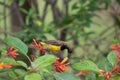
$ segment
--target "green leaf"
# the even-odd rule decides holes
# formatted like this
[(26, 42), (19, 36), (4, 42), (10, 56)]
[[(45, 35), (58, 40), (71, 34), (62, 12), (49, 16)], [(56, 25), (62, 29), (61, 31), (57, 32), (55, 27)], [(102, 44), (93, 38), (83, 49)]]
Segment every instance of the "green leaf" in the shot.
[(19, 6), (22, 6), (25, 2), (25, 0), (19, 0)]
[(22, 61), (16, 61), (16, 66), (22, 66), (26, 68), (27, 68), (27, 64)]
[(39, 75), (41, 74), (36, 73), (33, 73), (26, 75), (24, 80), (42, 80), (41, 76)]
[(15, 78), (18, 76), (14, 73), (16, 72), (11, 71), (9, 72), (8, 73), (9, 77), (14, 79)]
[(25, 20), (25, 22), (28, 26), (30, 22), (30, 16), (27, 16)]
[(112, 64), (113, 67), (115, 65), (117, 61), (117, 57), (115, 52), (110, 52), (107, 57), (108, 61)]
[(26, 71), (22, 69), (14, 69), (14, 71), (17, 75), (22, 76), (26, 74)]
[(44, 35), (47, 39), (48, 40), (56, 40), (54, 36), (48, 33), (45, 33)]
[(35, 11), (35, 7), (31, 7), (28, 13), (28, 16), (33, 16)]
[(20, 11), (24, 13), (24, 14), (28, 14), (28, 11), (26, 9), (22, 8), (20, 8)]
[(112, 70), (113, 66), (112, 68), (111, 62), (110, 64), (106, 57), (102, 57), (102, 59), (97, 63), (99, 68), (103, 70), (108, 71)]
[(110, 80), (120, 80), (120, 76), (118, 76), (120, 75), (116, 76)]
[(26, 71), (22, 69), (13, 69), (15, 70), (12, 69), (11, 71), (7, 72), (10, 78), (15, 79), (16, 78), (18, 80), (25, 80), (23, 78), (25, 77), (23, 77), (26, 73)]
[(16, 62), (13, 58), (9, 58), (7, 57), (3, 59), (2, 58), (2, 62), (6, 64), (12, 63), (13, 65), (17, 63)]
[(65, 25), (63, 26), (71, 24), (74, 20), (75, 19), (71, 16), (68, 16), (64, 18), (62, 22), (62, 25)]
[(14, 2), (14, 0), (8, 0), (8, 5), (12, 5)]
[(45, 67), (45, 69), (49, 71), (52, 71), (53, 69), (53, 65), (52, 64)]
[(6, 49), (2, 49), (0, 50), (1, 56), (1, 57), (7, 54), (7, 50)]
[(47, 55), (39, 57), (32, 63), (33, 68), (35, 66), (36, 67), (43, 68), (44, 66), (44, 68), (48, 66), (54, 62), (56, 61), (56, 57), (52, 55)]
[(23, 43), (20, 39), (16, 38), (17, 37), (8, 36), (8, 37), (4, 39), (4, 42), (10, 46), (14, 46), (21, 54), (26, 55), (28, 51), (28, 49), (27, 45)]
[(42, 72), (42, 75), (47, 78), (50, 79), (50, 78), (54, 78), (54, 75), (48, 72)]
[(11, 71), (13, 69), (0, 69), (0, 73), (7, 72)]
[(68, 73), (56, 73), (58, 74), (54, 74), (56, 80), (80, 80), (80, 78), (75, 76), (75, 75)]
[(92, 71), (97, 72), (99, 70), (96, 64), (91, 61), (87, 60), (85, 61), (73, 64), (72, 67), (77, 70), (81, 71), (85, 71), (83, 70), (88, 71)]
[(80, 8), (81, 7), (76, 4), (78, 3), (74, 3), (72, 6), (72, 10), (75, 10)]
[(86, 80), (98, 80), (96, 78), (96, 74), (92, 73), (86, 75)]

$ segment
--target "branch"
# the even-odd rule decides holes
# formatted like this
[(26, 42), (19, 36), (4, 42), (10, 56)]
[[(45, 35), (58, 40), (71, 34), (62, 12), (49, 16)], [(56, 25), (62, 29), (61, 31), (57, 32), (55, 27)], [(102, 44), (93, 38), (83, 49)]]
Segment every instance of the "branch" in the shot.
[(11, 14), (14, 10), (15, 12), (13, 13), (17, 15), (19, 20), (21, 24), (25, 24), (24, 23), (21, 12), (20, 11), (19, 7), (17, 3), (18, 2), (14, 2), (12, 6), (13, 8), (11, 10)]
[(115, 36), (113, 36), (117, 39), (119, 39), (119, 36), (118, 36), (120, 33), (119, 34), (120, 25), (120, 21), (118, 16), (117, 15), (113, 17), (115, 21), (114, 26), (114, 30)]
[(96, 42), (97, 39), (98, 41), (99, 37), (100, 37), (106, 33), (112, 28), (114, 27), (112, 25), (108, 27), (102, 31), (101, 32), (97, 37), (92, 40), (92, 43), (96, 43), (96, 45), (100, 44), (100, 42)]

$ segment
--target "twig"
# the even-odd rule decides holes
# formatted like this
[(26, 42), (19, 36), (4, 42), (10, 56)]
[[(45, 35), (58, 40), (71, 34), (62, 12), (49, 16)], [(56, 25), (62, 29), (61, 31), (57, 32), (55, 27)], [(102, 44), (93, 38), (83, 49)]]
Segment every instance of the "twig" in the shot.
[[(3, 3), (5, 2), (0, 2), (0, 5), (3, 5), (7, 8), (11, 7), (10, 6), (6, 4)], [(6, 0), (2, 0), (4, 1)]]
[[(1, 18), (0, 19), (0, 23), (3, 19), (4, 21), (4, 17), (5, 18), (10, 15), (12, 15), (10, 14), (14, 12), (11, 12), (7, 14)], [(2, 12), (2, 14), (3, 14), (3, 13)]]
[[(68, 16), (69, 12), (68, 14), (69, 10), (68, 7), (70, 6), (68, 4), (69, 0), (63, 0), (63, 1), (65, 8), (65, 16)], [(64, 9), (64, 8), (63, 7), (63, 9)]]
[[(12, 11), (5, 15), (1, 18), (0, 17), (0, 22), (6, 18), (6, 17), (12, 15), (10, 14), (15, 14), (14, 8)], [(13, 5), (15, 3), (14, 1)], [(2, 12), (2, 14), (3, 14), (3, 13)]]
[(7, 25), (5, 15), (6, 17), (6, 10), (5, 3), (6, 5), (6, 0), (3, 0), (4, 2), (3, 14), (4, 16), (4, 32), (5, 30), (4, 36), (7, 37)]
[(108, 27), (102, 31), (101, 32), (96, 39), (100, 36), (104, 35), (104, 34), (112, 28), (113, 28), (113, 25), (112, 25)]
[(43, 23), (45, 18), (46, 17), (46, 13), (48, 6), (48, 2), (46, 1), (43, 13), (42, 18)]
[(119, 33), (119, 24), (120, 26), (119, 22), (120, 22), (117, 16), (115, 16), (114, 19), (115, 21), (114, 26), (114, 30), (115, 36), (113, 36), (117, 39), (119, 39), (119, 35), (118, 37)]
[[(39, 14), (40, 14), (40, 8), (38, 6), (39, 3), (37, 1), (39, 0), (32, 0), (32, 4), (35, 8), (36, 13)], [(42, 18), (38, 15), (37, 14), (37, 18), (40, 19)]]
[(54, 21), (58, 19), (59, 15), (58, 17), (58, 11), (56, 7), (56, 5), (57, 1), (55, 1), (51, 3), (51, 6), (53, 14)]

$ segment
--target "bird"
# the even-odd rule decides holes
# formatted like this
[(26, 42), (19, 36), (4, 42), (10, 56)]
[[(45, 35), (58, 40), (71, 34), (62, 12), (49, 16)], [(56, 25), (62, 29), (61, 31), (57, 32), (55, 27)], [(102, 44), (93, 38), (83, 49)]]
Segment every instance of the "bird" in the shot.
[(47, 41), (43, 42), (45, 41), (40, 41), (39, 44), (41, 44), (44, 49), (48, 51), (50, 51), (54, 53), (59, 53), (65, 50), (67, 50), (68, 54), (68, 58), (69, 56), (70, 58), (73, 51), (72, 47), (70, 45), (69, 46), (67, 42), (59, 40), (49, 40)]

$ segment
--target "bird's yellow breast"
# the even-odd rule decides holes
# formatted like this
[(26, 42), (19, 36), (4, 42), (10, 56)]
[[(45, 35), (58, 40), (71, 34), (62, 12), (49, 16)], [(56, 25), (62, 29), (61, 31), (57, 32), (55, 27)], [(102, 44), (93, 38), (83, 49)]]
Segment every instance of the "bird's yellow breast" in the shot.
[(43, 42), (40, 42), (41, 45), (45, 48), (53, 52), (60, 52), (61, 50), (61, 46), (51, 45), (52, 44), (47, 44)]

